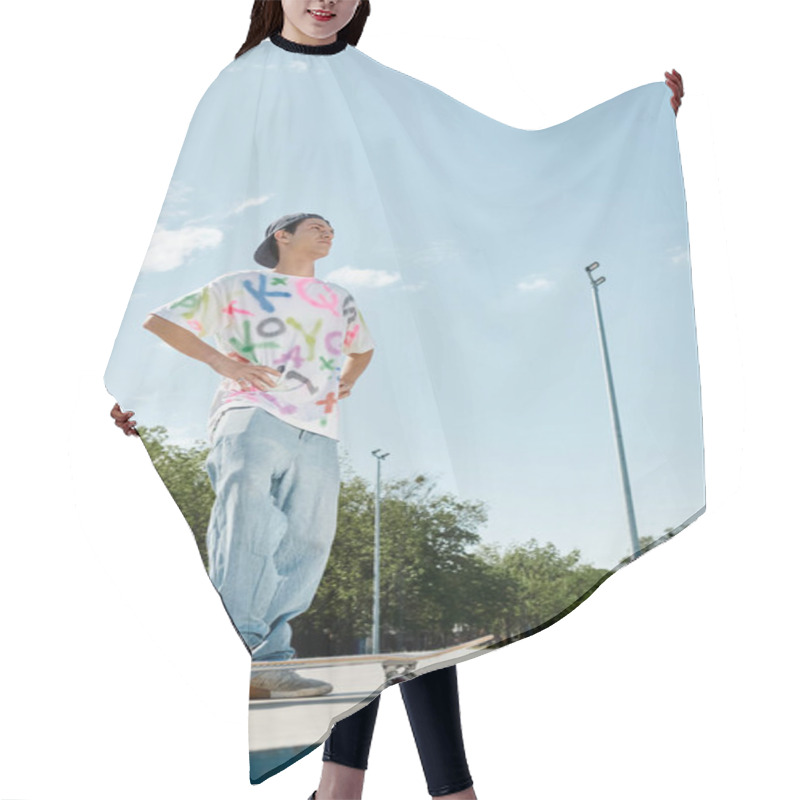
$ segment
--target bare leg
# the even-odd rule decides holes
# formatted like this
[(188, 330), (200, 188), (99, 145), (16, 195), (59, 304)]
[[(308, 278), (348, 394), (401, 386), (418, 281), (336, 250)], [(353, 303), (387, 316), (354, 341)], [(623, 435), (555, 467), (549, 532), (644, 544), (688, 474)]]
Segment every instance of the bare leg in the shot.
[(321, 778), (315, 800), (361, 800), (365, 775), (365, 771), (336, 763), (332, 761), (325, 761), (323, 765)]
[(315, 800), (360, 800), (362, 792), (368, 760), (380, 699), (379, 694), (367, 705), (336, 723), (324, 745), (322, 774)]
[[(365, 771), (349, 767), (329, 761), (323, 763), (322, 775), (318, 789), (314, 800), (361, 800), (365, 775)], [(472, 787), (465, 790), (431, 799), (434, 800), (477, 800), (477, 796)]]

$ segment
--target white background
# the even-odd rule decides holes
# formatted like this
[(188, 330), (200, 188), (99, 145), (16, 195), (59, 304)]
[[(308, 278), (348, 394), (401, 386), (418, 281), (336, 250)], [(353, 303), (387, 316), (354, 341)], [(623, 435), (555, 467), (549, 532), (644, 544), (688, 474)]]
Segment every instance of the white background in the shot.
[[(549, 630), (459, 666), (464, 733), (478, 796), (489, 798), (797, 798), (796, 594), (798, 517), (794, 504), (798, 445), (796, 357), (797, 231), (795, 95), (789, 57), (794, 48), (787, 3), (644, 2), (484, 3), (473, 0), (377, 0), (360, 47), (379, 61), (425, 80), (489, 115), (522, 128), (546, 128), (676, 68), (685, 76), (686, 96), (677, 120), (688, 205), (704, 409), (708, 512), (675, 539), (614, 576), (587, 602)], [(0, 548), (0, 800), (163, 798), (305, 800), (318, 783), (320, 750), (260, 786), (249, 786), (247, 747), (248, 658), (200, 565), (192, 537), (138, 442), (113, 427), (101, 376), (152, 233), (192, 112), (206, 87), (231, 59), (246, 35), (251, 0), (140, 0), (134, 3), (44, 1), (3, 5), (3, 285), (3, 509)], [(383, 694), (364, 798), (426, 798), (427, 793), (397, 688)]]

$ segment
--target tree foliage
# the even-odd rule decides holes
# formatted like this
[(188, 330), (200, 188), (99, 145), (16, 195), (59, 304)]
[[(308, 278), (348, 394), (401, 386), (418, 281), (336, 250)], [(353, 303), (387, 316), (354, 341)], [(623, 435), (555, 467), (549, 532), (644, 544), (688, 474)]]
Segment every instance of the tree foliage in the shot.
[[(380, 587), (381, 651), (435, 649), (491, 633), (501, 641), (512, 640), (548, 624), (571, 609), (601, 583), (609, 571), (582, 564), (579, 550), (563, 554), (552, 543), (540, 544), (535, 538), (503, 547), (483, 541), (480, 532), (489, 522), (484, 502), (466, 500), (439, 491), (430, 476), (420, 475), (382, 482), (380, 507), (381, 573)], [(300, 655), (355, 653), (371, 633), (373, 608), (373, 566), (375, 515), (375, 488), (344, 464), (340, 489), (336, 535), (326, 570), (311, 607), (293, 621), (293, 643)], [(168, 442), (164, 427), (140, 428), (140, 434), (155, 467), (190, 526), (207, 568), (206, 531), (214, 497), (204, 466), (208, 450), (201, 442), (185, 448)]]
[(185, 518), (193, 533), (204, 564), (208, 569), (208, 561), (206, 545), (206, 531), (214, 499), (214, 493), (204, 467), (209, 448), (199, 443), (187, 448), (168, 443), (167, 430), (162, 426), (145, 427), (137, 426), (138, 431), (156, 470)]

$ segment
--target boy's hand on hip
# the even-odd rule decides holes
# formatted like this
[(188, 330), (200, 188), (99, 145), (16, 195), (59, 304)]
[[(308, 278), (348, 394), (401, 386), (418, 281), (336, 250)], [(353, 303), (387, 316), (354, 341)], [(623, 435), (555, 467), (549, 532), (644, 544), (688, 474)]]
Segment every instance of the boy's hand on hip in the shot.
[(272, 378), (276, 376), (280, 378), (281, 372), (271, 367), (254, 364), (237, 353), (221, 354), (211, 365), (218, 373), (238, 383), (243, 390), (248, 388), (266, 391), (273, 387), (277, 384)]

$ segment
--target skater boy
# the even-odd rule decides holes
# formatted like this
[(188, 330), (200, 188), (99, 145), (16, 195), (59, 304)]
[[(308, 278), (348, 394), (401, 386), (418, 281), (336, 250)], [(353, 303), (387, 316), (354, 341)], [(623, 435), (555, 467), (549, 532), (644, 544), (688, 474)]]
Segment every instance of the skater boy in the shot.
[[(315, 278), (315, 261), (328, 255), (335, 231), (319, 214), (287, 214), (271, 224), (253, 257), (261, 267), (227, 274), (188, 294), (152, 311), (143, 326), (183, 354), (204, 362), (222, 376), (209, 414), (210, 451), (206, 466), (216, 496), (207, 533), (209, 575), (254, 662), (292, 659), (290, 621), (310, 606), (326, 566), (336, 528), (340, 476), (338, 456), (338, 407), (372, 359), (374, 343), (351, 294), (344, 287)], [(253, 673), (250, 698), (311, 696), (331, 692), (331, 684), (307, 678), (290, 669), (274, 669)], [(216, 349), (200, 338), (214, 335)]]

